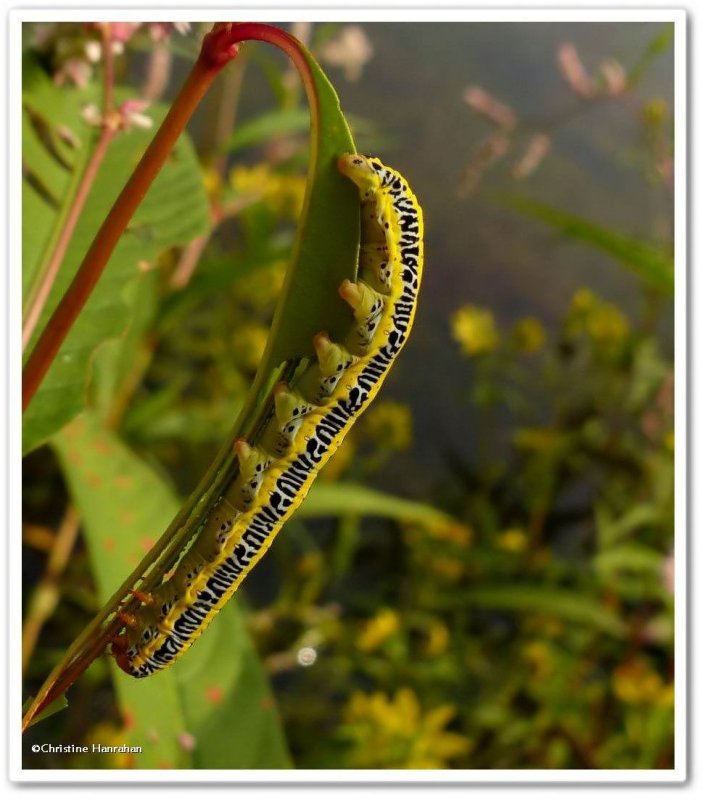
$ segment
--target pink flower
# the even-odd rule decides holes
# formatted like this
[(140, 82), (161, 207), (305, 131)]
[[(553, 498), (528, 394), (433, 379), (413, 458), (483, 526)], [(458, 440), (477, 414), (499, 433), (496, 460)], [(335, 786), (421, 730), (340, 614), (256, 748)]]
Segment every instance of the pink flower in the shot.
[(510, 130), (514, 128), (516, 124), (516, 116), (512, 109), (479, 86), (471, 86), (465, 91), (464, 96), (465, 101), (475, 110), (505, 130)]
[(575, 93), (582, 97), (587, 98), (594, 96), (595, 92), (595, 86), (593, 81), (589, 76), (581, 60), (573, 43), (568, 42), (561, 45), (557, 56), (560, 69), (564, 77)]

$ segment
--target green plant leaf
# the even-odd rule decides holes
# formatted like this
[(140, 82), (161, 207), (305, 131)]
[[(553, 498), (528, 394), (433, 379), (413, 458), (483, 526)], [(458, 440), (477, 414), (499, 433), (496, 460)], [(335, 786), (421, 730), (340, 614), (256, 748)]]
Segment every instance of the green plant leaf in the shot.
[(357, 188), (337, 171), (336, 163), (341, 154), (355, 152), (354, 143), (334, 89), (311, 55), (302, 46), (301, 50), (308, 65), (317, 102), (317, 114), (312, 114), (309, 141), (310, 153), (306, 196), (291, 260), (286, 275), (280, 300), (276, 310), (266, 349), (251, 392), (235, 432), (244, 432), (257, 414), (259, 405), (271, 385), (273, 375), (282, 362), (313, 355), (312, 337), (320, 331), (327, 331), (333, 340), (342, 340), (349, 324), (349, 311), (336, 292), (343, 279), (355, 279), (360, 236), (359, 201)]
[(244, 148), (262, 143), (277, 135), (282, 135), (305, 132), (309, 126), (309, 111), (305, 108), (296, 108), (292, 109), (279, 109), (265, 113), (243, 124), (239, 125), (224, 145), (224, 150), (231, 153)]
[(469, 590), (456, 592), (451, 598), (438, 597), (438, 604), (440, 608), (462, 605), (468, 608), (477, 607), (533, 614), (538, 613), (588, 626), (622, 639), (626, 634), (626, 627), (616, 614), (587, 595), (565, 589), (525, 584), (526, 585), (490, 586), (479, 586)]
[[(111, 669), (130, 744), (142, 745), (144, 751), (136, 757), (135, 767), (256, 768), (290, 766), (274, 700), (235, 601), (221, 611), (205, 635), (196, 642), (186, 657), (169, 669), (139, 681), (121, 672), (111, 659)], [(52, 440), (66, 476), (72, 500), (79, 510), (101, 602), (106, 602), (130, 570), (169, 523), (179, 507), (172, 490), (92, 414), (86, 413), (75, 419)], [(221, 736), (225, 724), (229, 737)]]
[[(145, 279), (143, 267), (153, 265), (167, 247), (186, 243), (209, 229), (208, 204), (196, 157), (187, 138), (182, 137), (127, 228), (91, 297), (67, 337), (23, 419), (23, 450), (25, 454), (39, 445), (83, 409), (91, 359), (99, 344), (124, 332), (132, 314), (126, 295)], [(57, 87), (36, 68), (30, 70), (23, 98), (24, 108), (23, 154), (26, 176), (23, 187), (23, 287), (26, 295), (51, 251), (76, 189), (77, 177), (82, 171), (94, 142), (94, 134), (81, 117), (82, 106), (95, 100), (96, 89), (93, 85), (83, 89)], [(153, 135), (152, 131), (135, 129), (116, 135), (101, 166), (30, 345), (27, 355), (67, 288), (101, 223)], [(154, 106), (148, 112), (157, 125), (167, 109)], [(118, 101), (128, 96), (125, 89), (118, 92)], [(71, 131), (68, 137), (59, 136), (59, 131)]]
[[(30, 727), (62, 711), (68, 707), (68, 701), (65, 695), (61, 695), (54, 700), (49, 704), (39, 713), (33, 718)], [(30, 697), (23, 704), (23, 713), (28, 709), (34, 698)]]
[(507, 205), (518, 212), (547, 224), (568, 238), (583, 242), (609, 255), (628, 268), (654, 289), (666, 294), (672, 294), (674, 289), (674, 265), (672, 256), (663, 249), (643, 240), (627, 236), (550, 206), (519, 197), (511, 197), (504, 199)]
[(674, 24), (669, 22), (652, 38), (637, 62), (633, 68), (628, 71), (627, 76), (627, 84), (630, 88), (634, 88), (640, 81), (648, 68), (655, 59), (669, 49), (673, 40), (674, 32)]
[(458, 521), (430, 505), (402, 498), (352, 483), (316, 483), (298, 512), (302, 518), (326, 517), (353, 514), (360, 516), (372, 516), (392, 519), (404, 523), (415, 523), (431, 528), (440, 529), (452, 527), (462, 527)]

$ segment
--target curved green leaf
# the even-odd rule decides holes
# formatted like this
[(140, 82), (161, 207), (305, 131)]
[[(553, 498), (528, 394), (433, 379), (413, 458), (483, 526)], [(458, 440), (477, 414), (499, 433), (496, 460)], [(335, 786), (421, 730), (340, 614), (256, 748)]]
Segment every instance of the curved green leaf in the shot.
[(314, 485), (299, 511), (300, 516), (310, 518), (351, 514), (387, 518), (406, 523), (415, 523), (431, 528), (440, 529), (462, 527), (460, 523), (450, 516), (427, 504), (409, 500), (352, 483), (318, 483)]
[[(143, 201), (117, 247), (91, 297), (67, 337), (40, 388), (25, 413), (23, 423), (23, 452), (28, 452), (39, 445), (84, 408), (90, 361), (99, 344), (124, 332), (131, 317), (130, 290), (145, 279), (143, 267), (153, 265), (160, 253), (170, 246), (186, 243), (209, 229), (208, 203), (195, 154), (187, 138), (182, 136), (171, 157)], [(35, 67), (29, 71), (24, 96), (23, 158), (26, 170), (23, 185), (23, 289), (26, 295), (52, 248), (75, 192), (79, 176), (94, 145), (94, 131), (82, 120), (81, 107), (95, 100), (96, 88), (77, 89), (56, 86)], [(151, 138), (153, 132), (135, 129), (117, 135), (111, 144), (90, 193), (35, 333), (27, 351), (27, 355), (67, 288), (95, 234)], [(153, 106), (148, 112), (157, 125), (167, 109)], [(124, 89), (117, 99), (126, 97)]]
[(475, 607), (511, 611), (518, 613), (537, 613), (589, 626), (618, 638), (623, 638), (626, 634), (626, 626), (614, 612), (602, 605), (598, 601), (578, 592), (558, 588), (524, 584), (525, 585), (489, 586), (480, 586), (460, 592), (448, 598), (438, 598), (438, 608), (445, 608), (458, 605), (469, 608)]
[[(207, 635), (196, 642), (186, 658), (146, 680), (137, 680), (121, 672), (111, 659), (112, 673), (130, 744), (142, 745), (144, 751), (136, 757), (136, 768), (282, 768), (290, 765), (278, 716), (271, 692), (235, 601), (230, 603), (216, 618)], [(106, 602), (127, 573), (177, 512), (179, 503), (168, 486), (93, 415), (83, 413), (53, 439), (74, 502), (80, 513), (101, 601)], [(230, 733), (226, 742), (222, 736), (224, 718)]]
[(547, 205), (522, 198), (514, 197), (506, 201), (511, 208), (525, 215), (543, 222), (569, 238), (581, 241), (607, 254), (628, 268), (656, 290), (671, 295), (674, 289), (674, 265), (672, 256), (663, 249), (643, 240), (630, 237)]
[(265, 113), (239, 126), (228, 139), (224, 146), (224, 150), (231, 153), (244, 148), (259, 144), (275, 136), (280, 135), (305, 132), (309, 126), (309, 112), (304, 108), (296, 108), (292, 109), (279, 109)]
[(266, 394), (276, 370), (283, 362), (313, 355), (312, 341), (315, 334), (325, 329), (334, 340), (342, 340), (349, 323), (349, 311), (336, 292), (344, 279), (354, 279), (356, 275), (360, 233), (358, 192), (352, 183), (338, 172), (336, 163), (341, 154), (355, 152), (355, 146), (336, 93), (326, 76), (309, 53), (301, 47), (311, 75), (317, 102), (317, 114), (312, 114), (309, 140), (310, 154), (306, 197), (291, 261), (285, 279), (281, 297), (276, 310), (266, 350), (259, 368), (252, 391), (236, 427), (236, 433), (243, 433), (257, 415), (259, 404)]

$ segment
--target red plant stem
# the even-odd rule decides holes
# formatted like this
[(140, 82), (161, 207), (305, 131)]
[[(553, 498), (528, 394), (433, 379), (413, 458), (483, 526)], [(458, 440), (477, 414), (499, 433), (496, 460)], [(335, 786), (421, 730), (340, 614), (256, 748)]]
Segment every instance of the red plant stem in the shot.
[(85, 168), (58, 239), (35, 292), (31, 298), (23, 325), (22, 338), (22, 351), (26, 348), (38, 323), (64, 259), (66, 253), (87, 198), (109, 145), (115, 134), (115, 128), (110, 119), (113, 113), (113, 90), (114, 78), (112, 44), (109, 23), (105, 23), (102, 28), (102, 46), (104, 70), (103, 75), (103, 124), (99, 140)]
[(313, 80), (300, 44), (293, 36), (280, 29), (260, 23), (217, 23), (205, 39), (197, 61), (150, 145), (122, 191), (95, 237), (72, 282), (41, 335), (23, 371), (23, 411), (27, 408), (75, 320), (88, 299), (128, 223), (165, 161), (196, 107), (221, 69), (237, 54), (237, 43), (247, 40), (266, 41), (280, 48), (291, 58), (302, 77), (309, 101), (312, 118), (317, 114), (317, 105)]
[(22, 349), (26, 348), (38, 323), (59, 271), (87, 198), (99, 169), (115, 133), (110, 127), (103, 126), (99, 139), (82, 176), (64, 225), (39, 286), (25, 317), (22, 334)]
[(129, 221), (164, 163), (194, 110), (220, 70), (200, 57), (154, 138), (96, 235), (72, 282), (41, 335), (23, 371), (23, 411), (27, 407), (59, 350), (67, 334), (92, 292)]

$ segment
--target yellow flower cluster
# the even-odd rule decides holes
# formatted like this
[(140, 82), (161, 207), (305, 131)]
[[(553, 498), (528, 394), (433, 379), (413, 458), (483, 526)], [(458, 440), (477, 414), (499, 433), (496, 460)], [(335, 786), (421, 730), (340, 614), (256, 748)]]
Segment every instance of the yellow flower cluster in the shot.
[(512, 528), (504, 531), (497, 537), (497, 547), (508, 552), (516, 553), (525, 551), (528, 545), (528, 537), (526, 532), (518, 528)]
[(380, 691), (369, 695), (358, 691), (351, 696), (346, 709), (345, 717), (347, 732), (354, 743), (351, 754), (353, 766), (367, 768), (441, 769), (448, 767), (450, 760), (467, 755), (472, 749), (472, 742), (463, 735), (444, 730), (457, 712), (452, 705), (442, 705), (423, 713), (418, 698), (410, 688), (400, 688), (392, 699)]
[(408, 449), (412, 442), (412, 417), (410, 409), (402, 403), (391, 401), (385, 401), (373, 406), (363, 418), (362, 425), (362, 433), (379, 447), (394, 451), (400, 451)]
[(425, 654), (430, 657), (435, 657), (444, 653), (447, 649), (450, 637), (447, 626), (439, 619), (435, 619), (429, 626), (426, 632), (428, 637), (424, 647)]
[(287, 263), (283, 259), (262, 265), (238, 282), (237, 294), (238, 300), (251, 306), (254, 310), (262, 312), (271, 309), (281, 290), (286, 272)]
[(377, 649), (399, 630), (400, 626), (400, 622), (398, 614), (391, 609), (381, 609), (374, 617), (366, 622), (357, 638), (356, 643), (357, 648), (363, 652), (371, 652)]
[(447, 581), (455, 582), (461, 578), (465, 570), (463, 562), (457, 558), (452, 556), (433, 556), (425, 562), (428, 569), (435, 575), (442, 578)]
[(234, 167), (230, 174), (230, 181), (231, 185), (239, 195), (249, 196), (255, 199), (264, 201), (274, 212), (286, 217), (297, 219), (300, 215), (303, 206), (306, 184), (305, 176), (278, 173), (271, 170), (270, 165), (262, 163), (252, 167), (240, 166)]
[(526, 317), (515, 324), (512, 334), (515, 343), (520, 352), (528, 354), (538, 352), (544, 345), (546, 338), (546, 334), (543, 326), (537, 319), (530, 317)]
[(614, 671), (612, 677), (612, 688), (615, 695), (623, 702), (627, 704), (643, 704), (667, 707), (673, 704), (673, 685), (664, 683), (662, 678), (650, 665), (645, 659), (636, 657), (622, 663)]
[(667, 103), (662, 97), (655, 97), (645, 102), (642, 108), (642, 119), (644, 124), (649, 127), (653, 127), (661, 125), (667, 120), (669, 113), (669, 108)]
[(545, 642), (538, 640), (533, 640), (525, 644), (522, 650), (522, 654), (524, 658), (532, 667), (534, 671), (534, 676), (539, 680), (545, 679), (553, 670), (553, 657), (550, 647)]
[(481, 309), (472, 305), (466, 305), (456, 310), (451, 319), (451, 328), (453, 337), (460, 345), (463, 353), (469, 356), (474, 356), (493, 351), (499, 345), (500, 339), (494, 316), (491, 311)]
[(257, 368), (264, 352), (268, 335), (268, 329), (259, 325), (253, 324), (245, 327), (238, 328), (233, 335), (232, 342), (234, 355), (238, 366), (249, 372), (254, 372)]
[(568, 320), (568, 331), (575, 334), (585, 331), (590, 338), (599, 343), (621, 343), (629, 332), (629, 325), (625, 316), (615, 305), (602, 301), (589, 290), (584, 288), (577, 291), (573, 297)]

